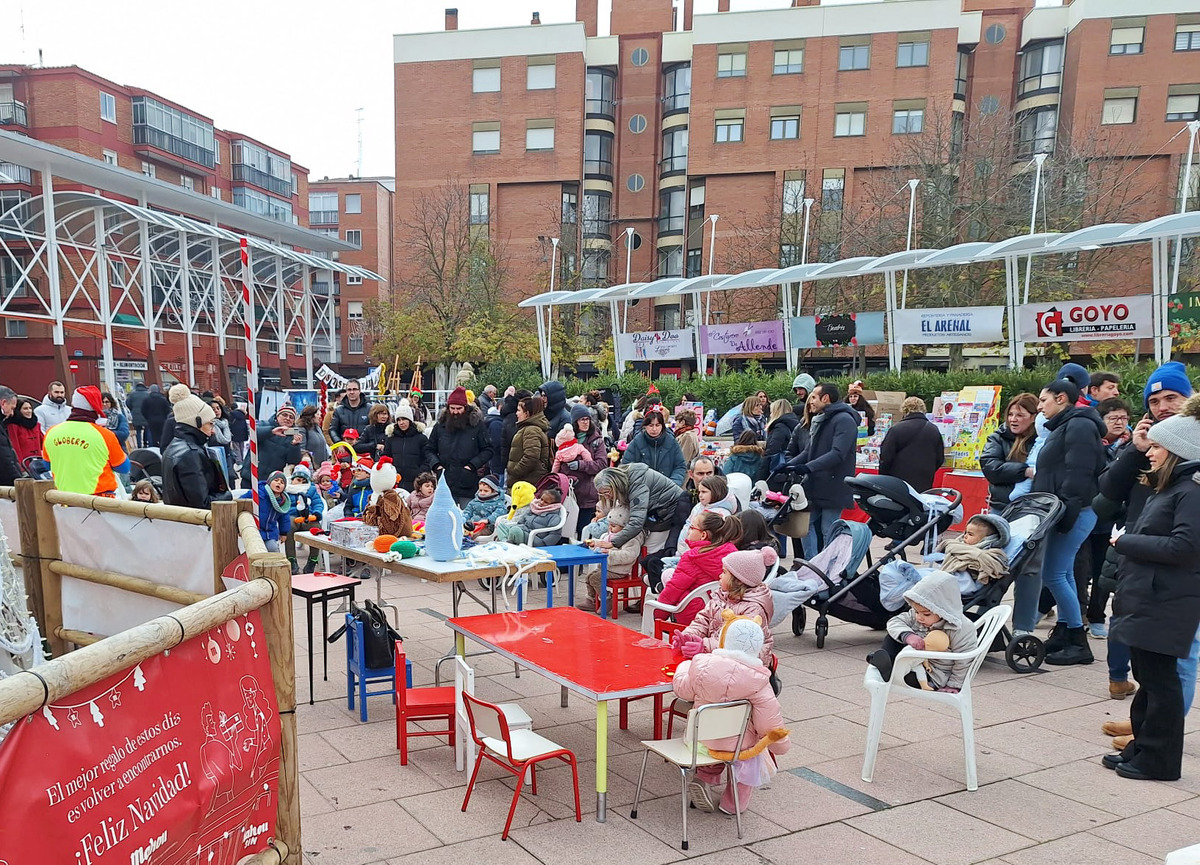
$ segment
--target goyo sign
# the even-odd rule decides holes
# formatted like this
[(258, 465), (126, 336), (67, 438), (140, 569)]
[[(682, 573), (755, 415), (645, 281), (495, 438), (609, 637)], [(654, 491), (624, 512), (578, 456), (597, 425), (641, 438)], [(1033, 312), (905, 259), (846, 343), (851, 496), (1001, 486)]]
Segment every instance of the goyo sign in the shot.
[(1021, 306), (1019, 314), (1021, 339), (1030, 342), (1122, 339), (1153, 336), (1152, 311), (1152, 300), (1149, 295), (1128, 297), (1054, 302)]

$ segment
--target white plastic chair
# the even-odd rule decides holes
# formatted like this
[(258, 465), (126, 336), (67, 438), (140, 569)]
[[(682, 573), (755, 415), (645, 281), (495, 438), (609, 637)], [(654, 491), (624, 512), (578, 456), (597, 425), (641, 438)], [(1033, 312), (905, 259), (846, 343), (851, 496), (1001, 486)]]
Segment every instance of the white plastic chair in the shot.
[[(970, 652), (962, 653), (919, 651), (907, 646), (896, 656), (890, 681), (885, 682), (876, 667), (868, 665), (863, 684), (871, 695), (871, 703), (866, 750), (861, 778), (865, 781), (872, 782), (875, 763), (880, 742), (888, 697), (893, 688), (899, 689), (905, 696), (954, 706), (960, 712), (963, 734), (966, 771), (967, 791), (974, 791), (978, 788), (975, 751), (972, 697), (972, 683), (996, 636), (1009, 618), (1011, 606), (999, 605), (987, 611), (974, 623), (978, 638), (978, 646)], [(961, 689), (957, 694), (911, 688), (904, 681), (905, 675), (921, 666), (925, 660), (938, 660), (969, 661), (970, 665)]]
[[(672, 617), (683, 610), (696, 599), (702, 599), (706, 604), (711, 600), (712, 596), (720, 587), (719, 581), (711, 581), (696, 588), (673, 606), (661, 603), (655, 599), (644, 599), (641, 632), (648, 636), (656, 636), (654, 610), (662, 610)], [(693, 706), (691, 702), (674, 697), (667, 711), (668, 723), (667, 735), (670, 736), (675, 718), (686, 716)]]
[(732, 785), (738, 838), (743, 838), (736, 784), (733, 775), (733, 761), (718, 760), (702, 745), (702, 741), (735, 737), (738, 743), (732, 752), (735, 757), (743, 750), (743, 741), (752, 710), (750, 702), (746, 700), (702, 705), (689, 711), (684, 736), (680, 738), (643, 741), (644, 755), (631, 812), (631, 818), (636, 819), (648, 758), (652, 752), (678, 768), (681, 774), (681, 805), (683, 828), (681, 850), (688, 851), (687, 822), (689, 807), (688, 787), (699, 766), (725, 765), (728, 782)]
[(560, 532), (565, 536), (565, 527), (568, 515), (568, 509), (566, 505), (560, 503), (558, 506), (559, 512), (559, 518), (555, 524), (542, 528), (529, 530), (526, 543), (531, 546), (535, 546), (535, 538), (543, 535), (547, 535), (554, 532)]
[[(455, 762), (457, 770), (464, 771), (476, 761), (476, 748), (463, 698), (464, 693), (474, 696), (474, 671), (461, 656), (455, 656), (455, 712), (456, 734)], [(514, 703), (497, 704), (507, 723), (509, 730), (532, 730), (532, 720), (520, 706)]]

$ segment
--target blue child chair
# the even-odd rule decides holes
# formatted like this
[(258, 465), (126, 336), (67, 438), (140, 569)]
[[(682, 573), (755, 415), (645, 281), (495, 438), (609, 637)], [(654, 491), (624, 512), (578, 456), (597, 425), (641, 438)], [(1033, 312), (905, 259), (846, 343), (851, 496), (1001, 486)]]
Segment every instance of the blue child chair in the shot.
[[(347, 695), (348, 707), (352, 712), (355, 707), (355, 695), (358, 694), (360, 721), (364, 722), (368, 721), (367, 706), (367, 696), (391, 695), (395, 702), (395, 665), (375, 668), (368, 667), (365, 661), (363, 623), (347, 613), (346, 618), (347, 656)], [(406, 683), (411, 688), (412, 678), (411, 661), (406, 659), (405, 667)], [(369, 690), (370, 683), (386, 683), (386, 687), (373, 690)]]

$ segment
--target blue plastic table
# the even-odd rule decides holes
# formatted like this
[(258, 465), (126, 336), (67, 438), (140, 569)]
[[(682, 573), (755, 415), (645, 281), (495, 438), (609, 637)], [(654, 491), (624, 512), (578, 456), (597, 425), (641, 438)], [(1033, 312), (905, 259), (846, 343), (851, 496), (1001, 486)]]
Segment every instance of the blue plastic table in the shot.
[[(601, 571), (601, 584), (600, 595), (602, 599), (607, 597), (607, 554), (582, 545), (561, 544), (537, 548), (551, 555), (557, 566), (568, 568), (568, 604), (574, 606), (574, 590), (575, 568), (584, 565), (599, 564)], [(556, 572), (547, 572), (547, 607), (553, 607), (554, 576)], [(607, 618), (609, 603), (601, 603), (601, 616)], [(523, 609), (523, 595), (518, 587), (518, 610)]]

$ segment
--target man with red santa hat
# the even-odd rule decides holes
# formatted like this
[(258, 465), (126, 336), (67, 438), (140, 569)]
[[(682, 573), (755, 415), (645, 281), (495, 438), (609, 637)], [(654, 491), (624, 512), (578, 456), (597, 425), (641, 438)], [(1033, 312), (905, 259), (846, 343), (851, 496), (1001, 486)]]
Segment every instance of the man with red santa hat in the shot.
[(52, 427), (46, 435), (43, 447), (43, 456), (50, 463), (56, 487), (64, 491), (114, 497), (119, 483), (115, 473), (128, 473), (130, 466), (127, 457), (118, 439), (105, 425), (107, 420), (103, 409), (101, 391), (93, 385), (76, 388), (71, 399), (71, 411), (67, 420)]

